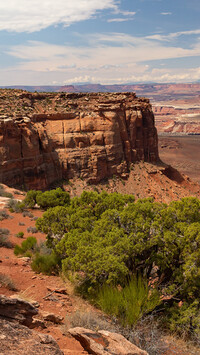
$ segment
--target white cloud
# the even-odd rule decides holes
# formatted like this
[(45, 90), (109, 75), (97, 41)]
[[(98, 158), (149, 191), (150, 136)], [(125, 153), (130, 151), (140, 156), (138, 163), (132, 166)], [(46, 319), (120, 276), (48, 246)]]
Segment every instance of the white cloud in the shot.
[(106, 21), (110, 23), (113, 22), (123, 22), (133, 20), (134, 18), (133, 16), (137, 13), (135, 12), (129, 11), (125, 11), (118, 9), (120, 8), (115, 8), (114, 13), (115, 14), (119, 14), (124, 16), (125, 17), (113, 18), (109, 19)]
[(109, 19), (106, 21), (110, 23), (113, 22), (123, 22), (133, 20), (133, 18), (115, 18), (111, 19)]
[(29, 70), (43, 71), (44, 70), (65, 70), (66, 65), (71, 69), (72, 65), (79, 70), (83, 68), (90, 68), (90, 70), (104, 66), (109, 68), (110, 65), (117, 67), (127, 66), (133, 63), (140, 63), (144, 61), (160, 60), (193, 56), (200, 56), (200, 46), (198, 45), (188, 49), (170, 46), (166, 47), (158, 42), (150, 39), (135, 37), (121, 33), (117, 34), (99, 34), (88, 36), (89, 45), (84, 47), (53, 45), (41, 42), (34, 41), (30, 41), (25, 45), (13, 46), (6, 53), (10, 55), (22, 60), (21, 65), (24, 69)]
[(32, 32), (41, 30), (50, 26), (59, 24), (61, 23), (67, 26), (75, 22), (91, 18), (97, 11), (108, 9), (118, 10), (115, 0), (55, 0), (34, 0), (29, 1), (25, 0), (14, 0), (2, 1), (0, 2), (0, 30), (4, 30), (20, 32)]
[(156, 35), (146, 36), (147, 39), (151, 39), (161, 41), (170, 41), (184, 35), (185, 36), (192, 35), (196, 35), (200, 34), (200, 29), (196, 29), (196, 30), (185, 31), (181, 31), (172, 33), (167, 34), (169, 35), (154, 34)]
[(7, 50), (7, 54), (18, 59), (18, 64), (9, 69), (0, 72), (1, 85), (9, 84), (9, 76), (14, 84), (21, 84), (15, 81), (20, 79), (22, 84), (31, 85), (47, 85), (56, 81), (60, 84), (69, 83), (73, 83), (90, 82), (95, 83), (99, 82), (103, 84), (139, 82), (151, 81), (166, 82), (175, 81), (179, 82), (199, 80), (200, 76), (200, 69), (167, 68), (167, 62), (164, 67), (157, 69), (156, 66), (152, 69), (152, 61), (158, 61), (158, 67), (162, 60), (200, 56), (200, 43), (189, 43), (189, 48), (185, 48), (166, 45), (165, 42), (157, 41), (153, 38), (149, 37), (136, 37), (122, 33), (112, 33), (98, 34), (99, 33), (86, 36), (88, 42), (86, 46), (78, 47), (75, 45), (54, 45), (37, 41), (30, 41), (23, 45), (12, 46)]
[(172, 13), (170, 12), (161, 12), (161, 15), (165, 15), (164, 16), (168, 15), (172, 15)]

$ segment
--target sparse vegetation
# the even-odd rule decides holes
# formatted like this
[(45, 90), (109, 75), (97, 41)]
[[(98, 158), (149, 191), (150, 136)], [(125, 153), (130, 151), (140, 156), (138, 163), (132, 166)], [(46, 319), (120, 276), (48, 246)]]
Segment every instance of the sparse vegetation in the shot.
[(4, 185), (0, 185), (0, 196), (3, 197), (12, 198), (13, 197), (12, 193), (10, 193), (6, 191), (5, 190), (3, 186)]
[(31, 256), (34, 251), (36, 251), (36, 248), (37, 242), (36, 238), (31, 236), (32, 237), (29, 237), (25, 240), (22, 242), (21, 246), (17, 245), (15, 245), (14, 249), (14, 253), (16, 256), (20, 255)]
[(66, 317), (65, 321), (65, 325), (67, 329), (75, 327), (81, 327), (92, 330), (97, 331), (101, 329), (112, 331), (115, 331), (116, 329), (112, 323), (107, 321), (106, 319), (101, 316), (98, 316), (96, 312), (87, 311), (87, 312), (77, 310), (77, 311), (67, 316)]
[(10, 233), (10, 231), (8, 229), (4, 228), (0, 228), (0, 247), (12, 248), (13, 246), (13, 244), (9, 241), (8, 236)]
[(26, 224), (22, 222), (17, 223), (20, 225), (18, 226), (24, 226)]
[(25, 211), (24, 210), (22, 214), (24, 218), (25, 217), (33, 218), (33, 215), (30, 211), (26, 210)]
[(49, 254), (44, 254), (36, 253), (33, 258), (31, 265), (32, 270), (36, 272), (36, 273), (40, 273), (41, 272), (48, 275), (54, 274), (58, 274), (59, 268), (59, 260), (57, 256), (53, 253)]
[(22, 213), (25, 209), (25, 204), (22, 202), (18, 201), (14, 199), (10, 199), (7, 204), (7, 208), (8, 207), (10, 212)]
[(16, 237), (21, 238), (23, 238), (24, 234), (25, 233), (21, 231), (17, 233), (16, 236)]
[(27, 228), (27, 232), (29, 233), (33, 233), (34, 234), (38, 233), (38, 229), (35, 227), (30, 226)]
[(4, 209), (2, 210), (0, 210), (0, 221), (5, 220), (3, 219), (8, 219), (9, 217), (9, 216), (6, 210)]
[(6, 274), (0, 273), (0, 285), (1, 285), (12, 291), (17, 291), (17, 289), (13, 280), (8, 276)]

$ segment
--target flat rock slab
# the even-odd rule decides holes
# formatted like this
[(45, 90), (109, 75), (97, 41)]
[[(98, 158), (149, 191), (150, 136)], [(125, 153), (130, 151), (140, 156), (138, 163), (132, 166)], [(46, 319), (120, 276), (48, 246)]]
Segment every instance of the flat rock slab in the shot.
[(10, 322), (6, 320), (0, 319), (0, 354), (3, 355), (40, 355), (38, 354), (45, 355), (63, 355), (63, 352), (60, 350), (58, 345), (52, 337), (48, 335), (44, 334), (37, 333), (22, 325), (14, 322)]
[(75, 339), (79, 341), (85, 350), (91, 354), (98, 355), (106, 355), (110, 354), (115, 355), (148, 355), (147, 352), (140, 349), (125, 338), (121, 335), (117, 333), (112, 333), (108, 331), (101, 330), (97, 332), (91, 331), (93, 330), (77, 327), (67, 330)]

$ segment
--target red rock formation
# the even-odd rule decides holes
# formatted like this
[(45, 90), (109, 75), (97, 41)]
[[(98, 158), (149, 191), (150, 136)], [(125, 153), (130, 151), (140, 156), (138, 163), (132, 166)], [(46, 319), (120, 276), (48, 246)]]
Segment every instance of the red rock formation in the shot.
[[(137, 98), (134, 93), (111, 94), (68, 94), (64, 93), (54, 94), (42, 94), (2, 90), (0, 94), (0, 104), (3, 108), (4, 117), (0, 116), (0, 160), (1, 164), (0, 181), (10, 186), (23, 185), (27, 188), (44, 189), (57, 180), (78, 177), (85, 179), (89, 182), (95, 183), (114, 174), (125, 176), (128, 172), (130, 163), (141, 160), (156, 162), (158, 158), (157, 132), (154, 123), (154, 118), (149, 100), (142, 98)], [(12, 97), (12, 106), (7, 104), (9, 103)]]

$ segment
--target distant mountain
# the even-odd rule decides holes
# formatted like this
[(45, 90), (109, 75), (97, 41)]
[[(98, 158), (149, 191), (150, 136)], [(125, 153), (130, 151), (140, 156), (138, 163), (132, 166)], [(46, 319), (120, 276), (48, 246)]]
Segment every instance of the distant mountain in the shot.
[(90, 84), (76, 85), (54, 86), (25, 86), (21, 85), (11, 86), (1, 86), (1, 88), (13, 88), (25, 90), (32, 92), (36, 91), (39, 92), (66, 92), (70, 93), (89, 92), (135, 92), (139, 96), (146, 96), (152, 99), (153, 98), (157, 100), (162, 100), (183, 97), (188, 97), (196, 95), (200, 95), (200, 83), (173, 84), (173, 83), (166, 84), (152, 83), (147, 84), (132, 84), (112, 85)]

